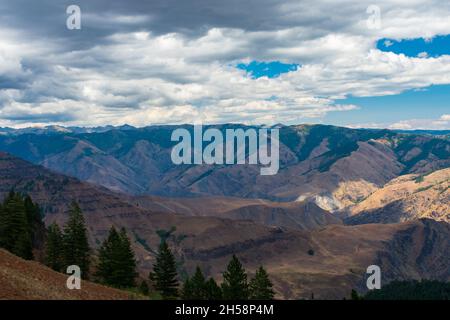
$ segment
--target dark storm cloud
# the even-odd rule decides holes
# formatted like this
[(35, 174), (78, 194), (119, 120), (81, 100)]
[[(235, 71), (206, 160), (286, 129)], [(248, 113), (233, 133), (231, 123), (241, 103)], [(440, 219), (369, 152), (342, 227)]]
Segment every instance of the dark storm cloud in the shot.
[(3, 115), (2, 116), (3, 119), (14, 121), (19, 123), (24, 122), (38, 122), (47, 123), (62, 122), (74, 120), (77, 118), (70, 113), (40, 113), (36, 114), (24, 113), (25, 114)]
[[(311, 5), (306, 1), (250, 0), (245, 1), (239, 0), (155, 0), (147, 1), (131, 0), (127, 1), (109, 0), (74, 0), (66, 1), (44, 0), (40, 1), (18, 0), (12, 1), (0, 0), (1, 25), (28, 31), (30, 37), (34, 37), (65, 40), (65, 46), (72, 48), (84, 49), (105, 40), (106, 36), (120, 32), (141, 31), (150, 31), (157, 35), (175, 32), (194, 37), (205, 32), (214, 27), (227, 28), (234, 28), (250, 31), (272, 31), (290, 27), (316, 25), (318, 32), (345, 27), (353, 22), (348, 17), (348, 7), (340, 14), (339, 7), (333, 6), (333, 14), (331, 18), (325, 5), (323, 10), (312, 9)], [(72, 32), (66, 28), (66, 8), (73, 4), (80, 6), (82, 14), (82, 29), (77, 32)], [(366, 7), (355, 5), (353, 10), (361, 12)]]
[(3, 89), (24, 89), (26, 86), (26, 79), (22, 78), (14, 77), (0, 76), (0, 88)]

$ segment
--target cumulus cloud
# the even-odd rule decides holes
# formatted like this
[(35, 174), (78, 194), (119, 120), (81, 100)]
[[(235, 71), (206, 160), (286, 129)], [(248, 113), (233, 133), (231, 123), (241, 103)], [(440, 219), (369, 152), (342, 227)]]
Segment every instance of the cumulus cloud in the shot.
[(445, 114), (440, 117), (436, 119), (411, 119), (403, 120), (392, 123), (370, 123), (352, 124), (347, 126), (354, 128), (383, 128), (395, 130), (409, 130), (418, 129), (441, 130), (449, 130), (450, 126), (450, 115)]
[[(450, 5), (435, 1), (380, 1), (382, 28), (375, 31), (367, 28), (367, 4), (349, 0), (338, 3), (311, 1), (277, 1), (271, 0), (245, 1), (148, 1), (78, 1), (82, 11), (82, 30), (70, 31), (65, 28), (65, 8), (50, 1), (35, 2), (19, 0), (11, 4), (0, 0), (0, 109), (0, 125), (21, 125), (37, 123), (53, 123), (71, 125), (134, 124), (199, 122), (295, 123), (307, 118), (319, 118), (330, 112), (343, 112), (359, 108), (354, 105), (339, 105), (334, 101), (349, 96), (375, 96), (397, 94), (410, 89), (419, 89), (435, 84), (450, 84), (450, 56), (430, 57), (423, 55), (415, 58), (377, 50), (374, 45), (380, 38), (399, 39), (413, 37), (432, 37), (450, 31)], [(235, 67), (237, 63), (251, 61), (278, 61), (301, 64), (298, 69), (274, 78), (263, 77), (254, 79)], [(402, 125), (422, 125), (411, 121)], [(435, 119), (443, 123), (448, 120)]]

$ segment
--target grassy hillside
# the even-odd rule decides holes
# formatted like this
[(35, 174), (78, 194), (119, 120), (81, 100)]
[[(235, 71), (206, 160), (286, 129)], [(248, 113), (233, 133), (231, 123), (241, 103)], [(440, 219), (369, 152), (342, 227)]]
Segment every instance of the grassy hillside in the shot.
[(107, 287), (82, 280), (80, 290), (67, 290), (66, 283), (68, 276), (54, 271), (47, 267), (34, 261), (26, 261), (0, 248), (0, 299), (37, 300), (121, 300), (136, 299), (140, 297), (135, 294)]

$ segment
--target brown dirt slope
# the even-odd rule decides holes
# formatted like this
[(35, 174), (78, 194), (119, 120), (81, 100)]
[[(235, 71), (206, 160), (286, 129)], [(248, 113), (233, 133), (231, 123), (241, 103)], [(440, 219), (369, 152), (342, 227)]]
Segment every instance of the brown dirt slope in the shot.
[(129, 293), (100, 285), (85, 281), (81, 281), (81, 290), (67, 290), (66, 283), (68, 276), (54, 271), (34, 261), (26, 261), (0, 248), (0, 299), (13, 300), (58, 300), (62, 299), (67, 300), (121, 300), (133, 298)]
[(355, 224), (368, 223), (392, 223), (423, 218), (428, 218), (440, 221), (450, 222), (450, 168), (435, 171), (429, 174), (423, 175), (414, 174), (404, 175), (392, 180), (383, 187), (373, 193), (350, 210), (351, 217), (346, 219), (347, 223)]
[(187, 198), (170, 198), (151, 196), (132, 197), (130, 202), (142, 208), (160, 212), (166, 212), (182, 214), (189, 216), (218, 217), (236, 220), (250, 220), (262, 225), (283, 227), (302, 230), (311, 230), (334, 224), (342, 224), (342, 221), (336, 216), (321, 208), (311, 201), (276, 202), (263, 199), (247, 199), (231, 197), (209, 197)]

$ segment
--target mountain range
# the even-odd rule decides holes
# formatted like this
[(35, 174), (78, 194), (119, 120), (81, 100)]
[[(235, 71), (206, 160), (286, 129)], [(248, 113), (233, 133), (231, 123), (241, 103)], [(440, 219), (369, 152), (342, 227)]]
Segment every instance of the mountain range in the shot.
[[(157, 126), (138, 128), (127, 126), (95, 131), (78, 133), (81, 129), (39, 131), (34, 133), (0, 135), (0, 149), (36, 164), (42, 165), (55, 171), (103, 186), (108, 189), (133, 195), (158, 195), (166, 197), (182, 197), (217, 196), (264, 199), (278, 201), (312, 200), (323, 209), (332, 212), (345, 212), (394, 179), (404, 174), (423, 174), (450, 167), (450, 137), (443, 135), (399, 133), (387, 130), (353, 129), (320, 125), (277, 126), (280, 130), (280, 170), (276, 176), (260, 176), (258, 165), (176, 165), (172, 163), (170, 155), (173, 144), (170, 138), (172, 130), (182, 127), (192, 130), (192, 126), (181, 126)], [(214, 126), (221, 130), (239, 127), (236, 125)]]
[[(101, 130), (43, 130), (36, 132), (3, 132), (0, 139), (0, 163), (0, 193), (4, 194), (11, 189), (27, 193), (43, 208), (46, 223), (66, 221), (68, 204), (76, 199), (85, 214), (91, 245), (96, 248), (106, 236), (111, 225), (127, 229), (137, 256), (141, 276), (146, 277), (152, 267), (156, 249), (161, 237), (167, 238), (174, 250), (182, 272), (191, 272), (199, 264), (207, 275), (219, 278), (231, 254), (237, 254), (251, 274), (261, 263), (269, 270), (279, 298), (309, 298), (312, 292), (318, 298), (344, 298), (354, 287), (364, 292), (367, 265), (376, 264), (382, 268), (384, 283), (392, 280), (428, 278), (450, 281), (449, 173), (450, 161), (450, 141), (447, 135), (423, 133), (400, 133), (387, 130), (352, 129), (319, 125), (280, 126), (280, 172), (274, 176), (259, 176), (259, 167), (252, 165), (220, 166), (196, 165), (175, 166), (170, 159), (171, 146), (170, 133), (180, 126), (126, 127)], [(215, 126), (223, 131), (236, 125)]]

